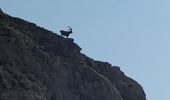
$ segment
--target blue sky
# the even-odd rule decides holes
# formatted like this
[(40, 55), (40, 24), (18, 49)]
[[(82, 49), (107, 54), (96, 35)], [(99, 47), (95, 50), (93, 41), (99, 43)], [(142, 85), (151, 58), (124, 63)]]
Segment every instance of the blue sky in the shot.
[(170, 100), (170, 85), (170, 78), (168, 78), (170, 69), (170, 33), (170, 12), (169, 14), (170, 6), (170, 0), (0, 0), (0, 6), (2, 10), (9, 14), (35, 23), (40, 26), (44, 27), (50, 30), (59, 34), (59, 29), (66, 29), (68, 25), (72, 26), (74, 34), (69, 37), (74, 38), (74, 41), (82, 47), (82, 52), (95, 59), (109, 62), (113, 65), (120, 66), (121, 70), (125, 72), (125, 74), (131, 77), (140, 83), (143, 87), (145, 91), (147, 96), (147, 100)]

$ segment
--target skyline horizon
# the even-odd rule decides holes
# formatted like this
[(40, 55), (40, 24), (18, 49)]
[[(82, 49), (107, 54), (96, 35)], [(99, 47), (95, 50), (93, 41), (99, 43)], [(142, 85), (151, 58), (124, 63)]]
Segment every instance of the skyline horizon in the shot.
[(167, 77), (169, 75), (170, 55), (169, 50), (170, 52), (170, 27), (170, 14), (167, 13), (170, 8), (169, 5), (170, 1), (164, 0), (155, 0), (157, 1), (149, 0), (137, 1), (133, 0), (121, 1), (96, 1), (98, 0), (90, 1), (91, 0), (83, 1), (72, 0), (74, 1), (61, 0), (55, 1), (56, 0), (47, 1), (33, 0), (27, 1), (17, 0), (19, 1), (2, 0), (0, 7), (2, 11), (12, 16), (21, 18), (27, 21), (35, 23), (39, 26), (59, 34), (59, 31), (67, 29), (67, 25), (69, 25), (73, 28), (73, 32), (70, 36), (82, 49), (82, 53), (84, 53), (91, 58), (102, 61), (110, 62), (114, 66), (119, 66), (122, 71), (128, 76), (136, 80), (143, 88), (145, 92), (147, 99), (150, 100), (170, 99), (169, 93), (170, 87), (167, 87), (170, 81)]

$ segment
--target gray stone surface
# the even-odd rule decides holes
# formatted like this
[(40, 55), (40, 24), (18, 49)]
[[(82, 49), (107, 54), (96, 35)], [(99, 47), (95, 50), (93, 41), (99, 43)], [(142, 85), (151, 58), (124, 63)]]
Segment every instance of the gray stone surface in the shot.
[(37, 24), (30, 23), (21, 19), (13, 17), (3, 13), (4, 14), (0, 14), (0, 78), (0, 100), (146, 100), (144, 91), (140, 85), (135, 81), (128, 77), (121, 71), (119, 67), (113, 66), (109, 63), (97, 61), (85, 56), (84, 54), (80, 53), (81, 49), (74, 41), (73, 39), (67, 39), (60, 36), (54, 33), (36, 25)]

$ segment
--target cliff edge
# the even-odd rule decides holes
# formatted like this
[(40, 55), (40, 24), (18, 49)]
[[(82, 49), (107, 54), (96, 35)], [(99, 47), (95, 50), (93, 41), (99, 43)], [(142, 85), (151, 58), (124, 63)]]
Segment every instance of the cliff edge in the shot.
[(33, 23), (28, 22), (19, 18), (12, 17), (5, 13), (0, 10), (0, 100), (146, 100), (145, 94), (142, 87), (138, 83), (132, 79), (128, 77), (121, 71), (119, 67), (112, 65), (106, 62), (96, 61), (88, 57), (80, 52), (81, 48), (75, 43), (73, 39), (67, 38), (69, 39), (64, 38)]

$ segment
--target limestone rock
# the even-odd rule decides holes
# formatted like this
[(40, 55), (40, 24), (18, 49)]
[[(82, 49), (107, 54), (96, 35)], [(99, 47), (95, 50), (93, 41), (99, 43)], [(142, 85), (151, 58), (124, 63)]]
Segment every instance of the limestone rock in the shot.
[(0, 15), (0, 78), (0, 100), (146, 100), (144, 91), (140, 85), (135, 81), (128, 77), (117, 67), (105, 62), (96, 61), (86, 56), (80, 52), (81, 48), (75, 43), (73, 39), (68, 38), (68, 39), (62, 37), (37, 25), (18, 18), (12, 17), (2, 12)]

